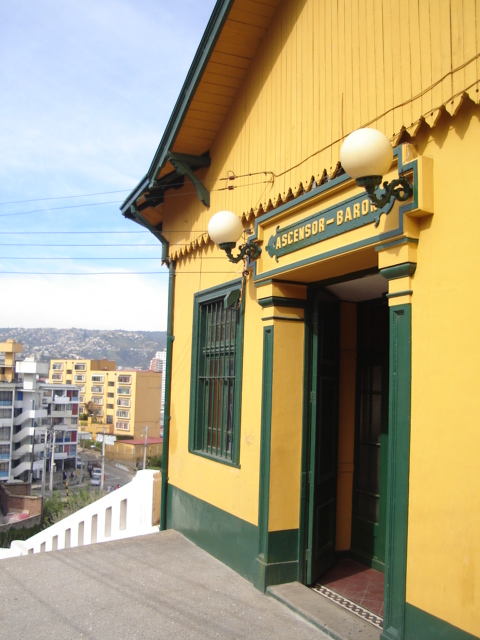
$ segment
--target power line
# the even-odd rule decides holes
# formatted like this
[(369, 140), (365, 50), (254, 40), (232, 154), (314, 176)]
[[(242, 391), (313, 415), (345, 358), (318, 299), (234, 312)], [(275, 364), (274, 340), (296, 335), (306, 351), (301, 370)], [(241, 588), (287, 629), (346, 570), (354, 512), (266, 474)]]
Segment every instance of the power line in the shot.
[[(0, 235), (24, 235), (47, 234), (109, 234), (107, 235), (116, 234), (151, 234), (151, 232), (147, 230), (143, 231), (97, 231), (93, 230), (87, 231), (25, 231), (0, 231)], [(178, 230), (168, 229), (163, 233), (190, 233), (203, 234), (209, 232), (206, 230), (198, 230), (192, 229)]]
[[(166, 267), (164, 271), (138, 272), (121, 271), (119, 272), (36, 272), (0, 271), (0, 275), (8, 274), (9, 275), (41, 275), (60, 276), (64, 275), (79, 276), (86, 276), (119, 275), (123, 276), (128, 275), (169, 275), (169, 271)], [(201, 274), (233, 275), (241, 272), (211, 271), (197, 270), (199, 271), (176, 272), (176, 276), (180, 275)]]
[[(79, 258), (73, 257), (33, 257), (5, 256), (1, 257), (0, 255), (0, 260), (70, 260), (74, 261), (93, 260), (159, 260), (163, 259), (160, 257), (93, 257), (83, 257)], [(220, 258), (225, 259), (221, 257), (221, 255)]]
[[(0, 256), (0, 260), (65, 260), (78, 261), (78, 262), (86, 260), (158, 260), (162, 260), (161, 257), (104, 257), (71, 257), (67, 256), (61, 257), (36, 257), (4, 256)], [(225, 256), (204, 256), (201, 260), (225, 260)]]
[(68, 209), (81, 208), (85, 207), (100, 206), (114, 204), (119, 204), (123, 201), (111, 201), (107, 202), (97, 203), (92, 203), (77, 205), (72, 205), (61, 207), (56, 207), (44, 209), (40, 209), (23, 212), (11, 213), (6, 213), (0, 214), (0, 217), (9, 217), (13, 216), (26, 215), (36, 213), (43, 213)]
[(104, 195), (108, 195), (118, 193), (132, 192), (132, 189), (122, 189), (124, 190), (119, 190), (86, 194), (83, 194), (71, 196), (61, 196), (47, 197), (32, 199), (18, 201), (14, 201), (0, 202), (0, 206), (5, 205), (17, 204), (33, 202), (37, 202), (54, 200), (67, 199), (71, 199)]
[(146, 230), (144, 231), (82, 231), (21, 231), (0, 231), (0, 235), (21, 235), (44, 234), (106, 234), (110, 235), (115, 234), (148, 234), (152, 232)]
[(50, 244), (28, 243), (0, 243), (0, 246), (7, 246), (16, 247), (21, 246), (48, 247), (132, 247), (160, 247), (160, 245), (155, 243), (133, 244), (76, 244)]
[[(54, 207), (21, 212), (0, 214), (0, 217), (7, 217), (32, 214), (35, 213), (41, 213), (79, 208), (123, 203), (123, 199), (122, 201), (113, 201), (96, 203), (92, 203), (76, 205), (69, 205), (62, 207)], [(215, 189), (211, 189), (210, 192), (238, 189), (260, 184), (271, 184), (270, 180), (263, 181), (238, 185), (232, 185)], [(187, 197), (196, 194), (195, 188), (184, 192), (172, 194), (163, 194), (163, 200), (177, 197)], [(213, 180), (209, 182), (217, 182)], [(204, 181), (204, 184), (209, 183)]]

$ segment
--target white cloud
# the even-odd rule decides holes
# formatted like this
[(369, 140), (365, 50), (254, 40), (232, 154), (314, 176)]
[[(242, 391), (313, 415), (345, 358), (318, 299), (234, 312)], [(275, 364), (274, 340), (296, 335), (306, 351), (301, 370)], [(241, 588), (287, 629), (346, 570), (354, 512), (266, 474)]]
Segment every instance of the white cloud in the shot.
[(61, 276), (50, 277), (44, 276), (0, 276), (0, 285), (2, 293), (2, 305), (0, 317), (0, 326), (29, 328), (46, 327), (59, 328), (112, 329), (162, 331), (166, 330), (168, 271), (164, 268), (164, 273), (155, 276), (127, 275), (109, 275)]
[[(62, 0), (25, 0), (0, 4), (0, 203), (12, 201), (134, 188), (147, 172), (209, 18), (216, 0), (179, 0), (174, 4), (163, 0), (84, 0), (75, 3)], [(111, 230), (137, 231), (141, 228), (122, 217), (117, 204), (45, 212), (47, 208), (108, 201), (123, 201), (127, 192), (103, 197), (0, 205), (0, 288), (3, 300), (13, 301), (0, 309), (0, 326), (157, 329), (165, 327), (167, 275), (81, 276), (46, 276), (8, 275), (8, 271), (82, 272), (87, 271), (159, 271), (159, 262), (126, 262), (128, 258), (159, 254), (158, 242), (150, 236), (107, 236)], [(97, 231), (96, 236), (5, 235), (25, 231)], [(109, 243), (132, 245), (116, 249), (76, 245)], [(156, 247), (145, 249), (133, 246), (149, 239)], [(4, 214), (38, 210), (43, 212), (9, 217)], [(33, 242), (36, 237), (36, 247), (16, 247), (12, 244)], [(41, 246), (56, 242), (72, 245), (60, 248)], [(62, 256), (69, 258), (64, 261), (39, 260)], [(38, 261), (21, 260), (22, 256), (37, 256)], [(105, 255), (112, 256), (112, 261), (95, 260)]]

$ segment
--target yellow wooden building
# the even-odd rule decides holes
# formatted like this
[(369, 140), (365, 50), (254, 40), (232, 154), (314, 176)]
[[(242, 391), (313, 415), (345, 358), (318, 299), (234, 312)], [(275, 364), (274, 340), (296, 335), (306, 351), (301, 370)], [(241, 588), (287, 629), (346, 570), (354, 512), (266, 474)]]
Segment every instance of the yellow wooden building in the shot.
[[(480, 163), (480, 2), (473, 0), (218, 0), (169, 122), (148, 172), (122, 206), (122, 214), (149, 229), (161, 243), (170, 274), (162, 509), (162, 527), (179, 530), (262, 589), (283, 582), (315, 583), (338, 558), (348, 556), (385, 574), (383, 640), (465, 640), (480, 636), (480, 333), (477, 327), (480, 309), (480, 210), (476, 177)], [(386, 134), (395, 151), (382, 180), (406, 179), (413, 189), (404, 201), (391, 197), (376, 206), (341, 166), (340, 151), (347, 134), (366, 126)], [(206, 232), (213, 214), (223, 210), (234, 212), (245, 230), (240, 244), (260, 247), (261, 255), (233, 263)]]

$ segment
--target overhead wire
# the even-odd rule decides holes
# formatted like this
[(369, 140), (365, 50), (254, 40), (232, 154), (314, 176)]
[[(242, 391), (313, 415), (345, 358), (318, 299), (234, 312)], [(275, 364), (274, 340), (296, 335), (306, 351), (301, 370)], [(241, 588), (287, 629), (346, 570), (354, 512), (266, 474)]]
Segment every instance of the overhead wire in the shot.
[(68, 196), (56, 196), (46, 197), (16, 201), (12, 201), (0, 202), (0, 206), (6, 205), (17, 204), (21, 204), (31, 202), (36, 202), (54, 200), (67, 199), (71, 199), (104, 195), (109, 195), (117, 193), (123, 193), (132, 191), (132, 189), (123, 189), (119, 190), (84, 194)]
[[(77, 276), (90, 276), (94, 275), (98, 276), (109, 275), (123, 275), (121, 276), (130, 275), (169, 275), (168, 269), (165, 266), (165, 270), (161, 271), (146, 271), (132, 272), (128, 271), (110, 272), (107, 271), (103, 272), (36, 272), (0, 271), (1, 275), (5, 274), (12, 275), (45, 275), (58, 276), (62, 275)], [(233, 272), (221, 271), (187, 271), (183, 272), (177, 272), (175, 276), (182, 275), (186, 275), (202, 273), (213, 274), (230, 274)]]

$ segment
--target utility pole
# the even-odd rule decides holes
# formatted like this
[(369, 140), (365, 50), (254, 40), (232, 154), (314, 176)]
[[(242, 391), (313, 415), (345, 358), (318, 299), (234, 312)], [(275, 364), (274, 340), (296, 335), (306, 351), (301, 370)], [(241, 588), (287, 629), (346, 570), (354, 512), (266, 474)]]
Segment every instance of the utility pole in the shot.
[(104, 487), (104, 481), (105, 459), (105, 442), (106, 428), (104, 425), (103, 430), (102, 452), (101, 474), (101, 479), (100, 490), (103, 491)]
[(53, 475), (54, 459), (55, 441), (56, 433), (53, 427), (52, 426), (51, 443), (51, 466), (50, 470), (49, 491), (50, 497), (52, 497), (53, 491)]
[(146, 460), (147, 442), (147, 438), (149, 426), (145, 426), (145, 440), (144, 447), (143, 466), (143, 470), (147, 469), (146, 468)]
[(46, 465), (46, 461), (48, 450), (47, 441), (48, 443), (48, 432), (49, 431), (45, 430), (44, 443), (43, 459), (42, 482), (42, 494), (41, 492), (42, 498), (42, 505), (44, 504), (45, 496), (45, 485)]

